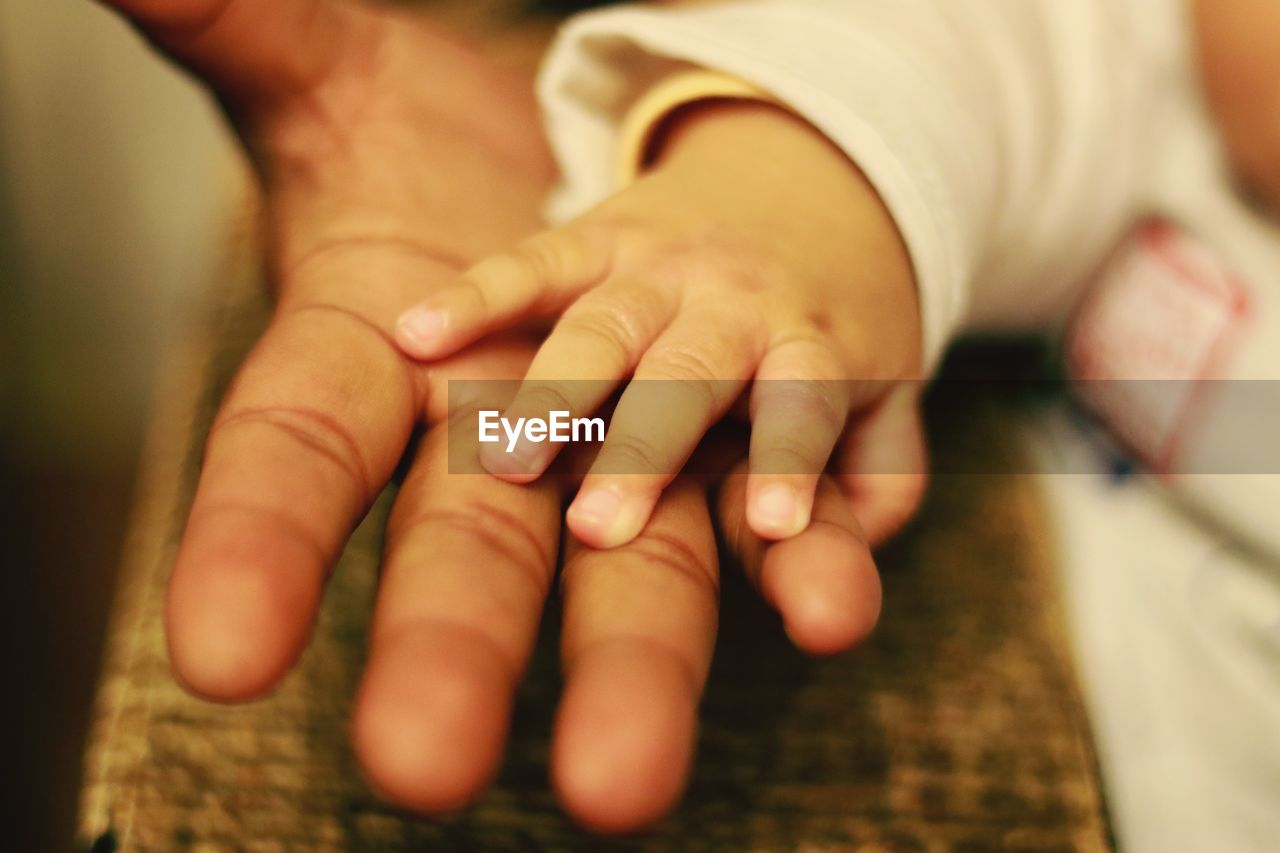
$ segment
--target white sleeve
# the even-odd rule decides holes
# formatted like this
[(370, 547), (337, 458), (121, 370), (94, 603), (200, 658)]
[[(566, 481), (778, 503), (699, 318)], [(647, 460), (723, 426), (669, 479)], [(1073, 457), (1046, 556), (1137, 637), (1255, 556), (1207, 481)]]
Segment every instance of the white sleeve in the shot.
[(933, 365), (949, 340), (962, 328), (1042, 328), (1059, 320), (1083, 279), (1138, 213), (1137, 176), (1152, 127), (1147, 118), (1161, 88), (1187, 64), (1185, 0), (744, 0), (678, 8), (624, 6), (579, 16), (565, 25), (544, 65), (539, 87), (551, 142), (565, 177), (549, 211), (556, 220), (580, 213), (618, 188), (615, 161), (620, 126), (630, 108), (656, 81), (683, 67), (708, 68), (743, 79), (790, 107), (829, 137), (867, 174), (895, 218), (911, 253), (921, 298), (927, 363)]

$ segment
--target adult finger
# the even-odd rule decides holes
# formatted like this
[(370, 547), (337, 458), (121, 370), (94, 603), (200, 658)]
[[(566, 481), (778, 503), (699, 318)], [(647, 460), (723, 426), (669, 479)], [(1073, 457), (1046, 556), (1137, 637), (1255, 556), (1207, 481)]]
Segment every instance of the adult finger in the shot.
[(797, 536), (776, 543), (759, 537), (747, 523), (745, 496), (748, 481), (742, 466), (724, 479), (717, 501), (718, 516), (726, 542), (764, 598), (780, 613), (787, 633), (798, 647), (813, 654), (831, 654), (853, 647), (870, 633), (878, 618), (881, 602), (881, 586), (870, 548), (848, 501), (831, 478), (824, 476), (817, 488), (811, 524)]
[(680, 480), (665, 493), (643, 534), (623, 548), (599, 552), (572, 541), (567, 549), (563, 580), (564, 607), (563, 654), (566, 684), (556, 723), (552, 751), (553, 783), (564, 805), (579, 821), (599, 831), (625, 832), (655, 822), (675, 804), (685, 783), (694, 750), (697, 708), (709, 665), (717, 626), (718, 566), (704, 490), (689, 480)]
[[(399, 493), (389, 524), (383, 575), (373, 622), (369, 660), (355, 710), (354, 738), (359, 759), (374, 784), (394, 800), (424, 812), (450, 811), (464, 806), (481, 791), (498, 767), (508, 726), (514, 691), (532, 648), (543, 603), (554, 572), (559, 528), (559, 497), (549, 485), (518, 486), (500, 481), (473, 467), (471, 474), (450, 468), (459, 462), (448, 450), (450, 424), (441, 424), (428, 434)], [(451, 426), (461, 429), (467, 419), (459, 416)]]
[(168, 642), (175, 672), (191, 689), (210, 698), (229, 701), (253, 698), (272, 686), (297, 657), (306, 641), (326, 575), (354, 526), (392, 474), (410, 435), (418, 407), (418, 389), (408, 365), (389, 342), (386, 330), (393, 313), (380, 320), (340, 302), (305, 302), (300, 298), (284, 304), (238, 374), (210, 432), (194, 502), (169, 585), (167, 611)]
[(102, 0), (128, 17), (150, 40), (226, 94), (242, 99), (269, 100), (293, 95), (315, 86), (331, 67), (343, 44), (367, 31), (374, 19), (356, 11), (355, 5), (324, 0), (274, 0), (265, 3), (252, 0)]

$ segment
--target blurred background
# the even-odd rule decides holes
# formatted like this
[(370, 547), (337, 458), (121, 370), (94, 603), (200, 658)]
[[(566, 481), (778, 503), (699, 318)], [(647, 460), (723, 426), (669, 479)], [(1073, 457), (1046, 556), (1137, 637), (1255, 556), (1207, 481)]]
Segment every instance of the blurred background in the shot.
[(224, 223), (243, 186), (241, 167), (214, 105), (187, 80), (142, 46), (140, 38), (113, 15), (89, 0), (0, 0), (0, 555), (8, 584), (3, 599), (9, 693), (5, 703), (16, 715), (7, 738), (17, 754), (6, 765), (18, 823), (5, 836), (25, 840), (17, 849), (52, 850), (69, 847), (81, 752), (102, 637), (154, 380), (167, 348), (184, 334), (198, 301), (209, 292)]

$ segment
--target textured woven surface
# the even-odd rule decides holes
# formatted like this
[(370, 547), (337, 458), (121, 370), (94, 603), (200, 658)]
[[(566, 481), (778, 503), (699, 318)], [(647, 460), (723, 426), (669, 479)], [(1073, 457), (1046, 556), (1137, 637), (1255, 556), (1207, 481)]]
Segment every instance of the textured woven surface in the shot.
[[(1010, 474), (940, 477), (914, 530), (882, 557), (886, 588), (885, 619), (873, 640), (855, 654), (817, 663), (790, 649), (777, 621), (732, 572), (726, 572), (720, 644), (703, 707), (703, 725), (695, 773), (682, 809), (651, 834), (619, 844), (658, 849), (1097, 850), (1108, 846), (1093, 757), (1055, 605), (1044, 525), (1031, 483)], [(385, 500), (358, 531), (334, 577), (313, 643), (297, 670), (268, 701), (237, 709), (212, 706), (185, 695), (169, 675), (162, 634), (162, 593), (197, 469), (201, 439), (226, 381), (260, 327), (265, 312), (248, 259), (241, 259), (228, 295), (171, 370), (156, 417), (134, 516), (86, 765), (79, 829), (83, 843), (128, 850), (219, 849), (280, 850), (512, 849), (581, 848), (595, 844), (560, 815), (546, 783), (547, 740), (558, 686), (554, 604), (519, 702), (508, 760), (496, 785), (472, 812), (444, 823), (414, 819), (382, 803), (360, 779), (346, 737), (346, 720), (362, 664), (364, 632), (373, 592)], [(997, 411), (977, 401), (951, 401), (935, 452), (945, 457), (983, 460), (974, 469), (1011, 472), (1018, 467)], [(519, 58), (534, 51), (503, 48)]]
[[(775, 618), (728, 571), (720, 646), (705, 700), (699, 759), (684, 807), (654, 834), (634, 842), (660, 848), (968, 849), (1087, 850), (1105, 848), (1105, 830), (1093, 760), (1056, 612), (1040, 514), (1030, 482), (1009, 474), (940, 477), (915, 530), (883, 556), (886, 590), (885, 618), (874, 640), (852, 656), (813, 662), (790, 650)], [(177, 363), (158, 415), (134, 520), (88, 759), (80, 828), (86, 843), (109, 832), (123, 849), (399, 849), (406, 847), (526, 849), (588, 843), (558, 812), (546, 784), (547, 735), (558, 688), (553, 611), (520, 700), (509, 758), (497, 786), (472, 813), (447, 823), (416, 821), (381, 803), (360, 780), (345, 735), (346, 718), (363, 659), (363, 635), (373, 590), (384, 502), (355, 536), (332, 584), (313, 644), (298, 669), (269, 701), (241, 708), (220, 708), (187, 697), (169, 676), (161, 624), (163, 588), (197, 467), (201, 437), (226, 379), (259, 327), (264, 309), (246, 282), (208, 325), (206, 341)], [(948, 411), (938, 454), (984, 455), (984, 471), (1016, 466), (990, 407), (962, 402)]]

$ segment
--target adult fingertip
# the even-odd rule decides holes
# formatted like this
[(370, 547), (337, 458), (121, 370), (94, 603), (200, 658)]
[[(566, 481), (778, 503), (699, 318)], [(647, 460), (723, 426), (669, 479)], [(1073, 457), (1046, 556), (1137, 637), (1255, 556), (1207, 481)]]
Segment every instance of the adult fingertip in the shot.
[(865, 638), (867, 633), (851, 610), (835, 602), (812, 595), (780, 604), (780, 609), (786, 634), (798, 648), (812, 655), (821, 656), (835, 655), (853, 648)]
[(385, 637), (374, 646), (353, 717), (352, 734), (360, 766), (372, 786), (392, 801), (419, 812), (433, 814), (453, 812), (472, 804), (497, 772), (511, 708), (511, 675), (495, 650), (463, 631), (442, 626), (412, 626)]
[(558, 714), (552, 756), (552, 782), (564, 808), (584, 827), (605, 834), (623, 834), (638, 831), (658, 822), (675, 807), (684, 788), (692, 760), (696, 722), (696, 697), (686, 672), (675, 659), (640, 649), (579, 660), (575, 665)]
[(225, 703), (249, 702), (268, 693), (298, 659), (305, 643), (318, 596), (310, 601), (297, 600), (309, 594), (295, 587), (290, 590), (294, 598), (281, 607), (282, 588), (286, 579), (254, 567), (235, 564), (194, 574), (175, 569), (166, 600), (166, 637), (171, 668), (177, 680), (190, 692), (207, 700)]
[(775, 552), (767, 559), (763, 581), (768, 587), (768, 596), (780, 613), (788, 636), (800, 649), (814, 655), (831, 655), (846, 651), (862, 643), (872, 632), (879, 617), (882, 593), (878, 576), (869, 558), (859, 559), (856, 553), (820, 553), (806, 546), (802, 540), (792, 540), (798, 547), (790, 549), (793, 553)]

